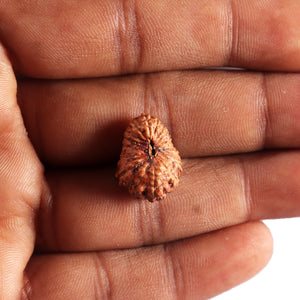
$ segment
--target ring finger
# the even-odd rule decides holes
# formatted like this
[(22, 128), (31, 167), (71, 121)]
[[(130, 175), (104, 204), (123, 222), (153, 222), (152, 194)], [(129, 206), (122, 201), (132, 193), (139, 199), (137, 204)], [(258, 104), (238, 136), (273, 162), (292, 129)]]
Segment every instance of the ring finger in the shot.
[(268, 218), (290, 217), (299, 215), (300, 211), (299, 163), (300, 159), (300, 151), (287, 151), (259, 154), (255, 154), (184, 160), (184, 168), (180, 185), (164, 201), (152, 203), (146, 201), (133, 199), (125, 191), (118, 189), (113, 179), (113, 169), (109, 168), (102, 170), (84, 170), (50, 171), (47, 176), (51, 193), (41, 204), (39, 213), (38, 228), (37, 249), (45, 251), (86, 251), (121, 248), (129, 248), (165, 242), (189, 237), (247, 221)]

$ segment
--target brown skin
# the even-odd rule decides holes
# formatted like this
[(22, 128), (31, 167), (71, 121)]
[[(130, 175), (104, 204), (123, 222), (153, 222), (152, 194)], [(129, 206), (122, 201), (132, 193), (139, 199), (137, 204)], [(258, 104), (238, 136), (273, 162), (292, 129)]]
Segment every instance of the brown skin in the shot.
[[(0, 49), (0, 300), (19, 299), (21, 291), (34, 299), (91, 299), (106, 297), (113, 299), (206, 299), (233, 287), (257, 273), (269, 260), (272, 250), (272, 241), (269, 231), (257, 219), (300, 216), (300, 141), (300, 78), (299, 9), (299, 0), (279, 1), (207, 1), (203, 0), (171, 1), (50, 1), (46, 4), (36, 1), (3, 0), (0, 5), (0, 40), (8, 50)], [(170, 131), (175, 145), (184, 160), (180, 186), (164, 201), (155, 203), (133, 200), (127, 193), (117, 188), (113, 176), (121, 145), (122, 134), (130, 119), (145, 111), (160, 118)], [(207, 70), (181, 71), (185, 69), (226, 65), (255, 69), (260, 72), (231, 72)], [(125, 73), (140, 73), (134, 76), (108, 77)], [(263, 73), (267, 70), (295, 73)], [(15, 82), (14, 72), (23, 76)], [(144, 75), (150, 71), (170, 71)], [(88, 79), (100, 76), (108, 78)]]

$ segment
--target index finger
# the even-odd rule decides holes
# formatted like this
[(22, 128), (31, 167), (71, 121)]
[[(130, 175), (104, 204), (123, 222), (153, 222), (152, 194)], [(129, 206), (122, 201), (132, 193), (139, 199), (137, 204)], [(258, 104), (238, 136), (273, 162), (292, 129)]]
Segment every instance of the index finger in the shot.
[(13, 55), (15, 67), (22, 75), (47, 78), (71, 78), (107, 76), (128, 73), (137, 73), (163, 70), (197, 68), (216, 66), (230, 66), (265, 70), (300, 71), (300, 45), (299, 41), (300, 29), (299, 9), (300, 4), (299, 0), (277, 1), (272, 0), (258, 1), (237, 0), (225, 1), (218, 0), (154, 1), (143, 0), (135, 1), (109, 0), (99, 1), (95, 0), (87, 1), (50, 1), (46, 2), (7, 0), (0, 3), (0, 35)]

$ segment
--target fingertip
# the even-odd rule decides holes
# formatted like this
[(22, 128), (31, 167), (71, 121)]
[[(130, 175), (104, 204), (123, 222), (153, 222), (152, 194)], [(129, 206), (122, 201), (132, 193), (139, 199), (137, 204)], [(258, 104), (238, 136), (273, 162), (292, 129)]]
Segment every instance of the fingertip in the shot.
[[(218, 295), (250, 279), (261, 271), (268, 263), (272, 255), (273, 249), (273, 242), (271, 234), (269, 230), (263, 222), (256, 221), (233, 226), (207, 235), (206, 244), (206, 250), (208, 254), (206, 258), (207, 263), (194, 272), (193, 276), (196, 278), (201, 278), (202, 282), (205, 286), (205, 290), (195, 282), (190, 288), (191, 294), (201, 293), (205, 299)], [(204, 256), (202, 252), (200, 256)], [(198, 273), (196, 277), (194, 273)], [(212, 241), (209, 243), (209, 238)], [(200, 259), (203, 261), (203, 257)]]
[(234, 24), (238, 25), (234, 37), (231, 61), (233, 66), (258, 70), (298, 72), (300, 68), (300, 42), (299, 35), (300, 31), (299, 22), (299, 1), (292, 0), (282, 1), (274, 1), (269, 0), (265, 1), (234, 1), (236, 8)]
[(245, 248), (245, 252), (249, 259), (254, 261), (253, 265), (249, 264), (249, 267), (255, 266), (254, 275), (261, 270), (267, 265), (271, 258), (273, 253), (273, 240), (272, 235), (268, 227), (262, 222), (258, 221), (259, 222), (252, 222), (247, 224), (248, 228), (248, 231), (245, 231), (246, 236), (243, 242)]

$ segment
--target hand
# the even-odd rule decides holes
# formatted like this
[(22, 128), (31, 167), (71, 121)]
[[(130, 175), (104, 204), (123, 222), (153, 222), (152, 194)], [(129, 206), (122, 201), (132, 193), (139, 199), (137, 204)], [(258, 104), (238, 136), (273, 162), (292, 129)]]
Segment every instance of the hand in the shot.
[[(0, 52), (0, 265), (0, 299), (19, 299), (21, 292), (24, 299), (119, 299), (206, 299), (224, 291), (250, 278), (266, 264), (272, 253), (272, 240), (268, 230), (258, 219), (300, 216), (300, 166), (299, 73), (300, 68), (299, 17), (300, 1), (207, 1), (203, 0), (169, 1), (32, 1), (3, 0), (0, 5), (0, 39), (7, 49)], [(122, 134), (130, 119), (143, 112), (149, 113), (161, 119), (169, 129), (175, 145), (183, 157), (183, 171), (179, 187), (162, 202), (150, 203), (133, 199), (116, 185), (114, 173), (121, 147)], [(212, 66), (229, 66), (256, 70), (256, 72), (240, 71), (200, 70)], [(17, 75), (18, 97), (16, 101), (16, 85), (13, 70)]]

